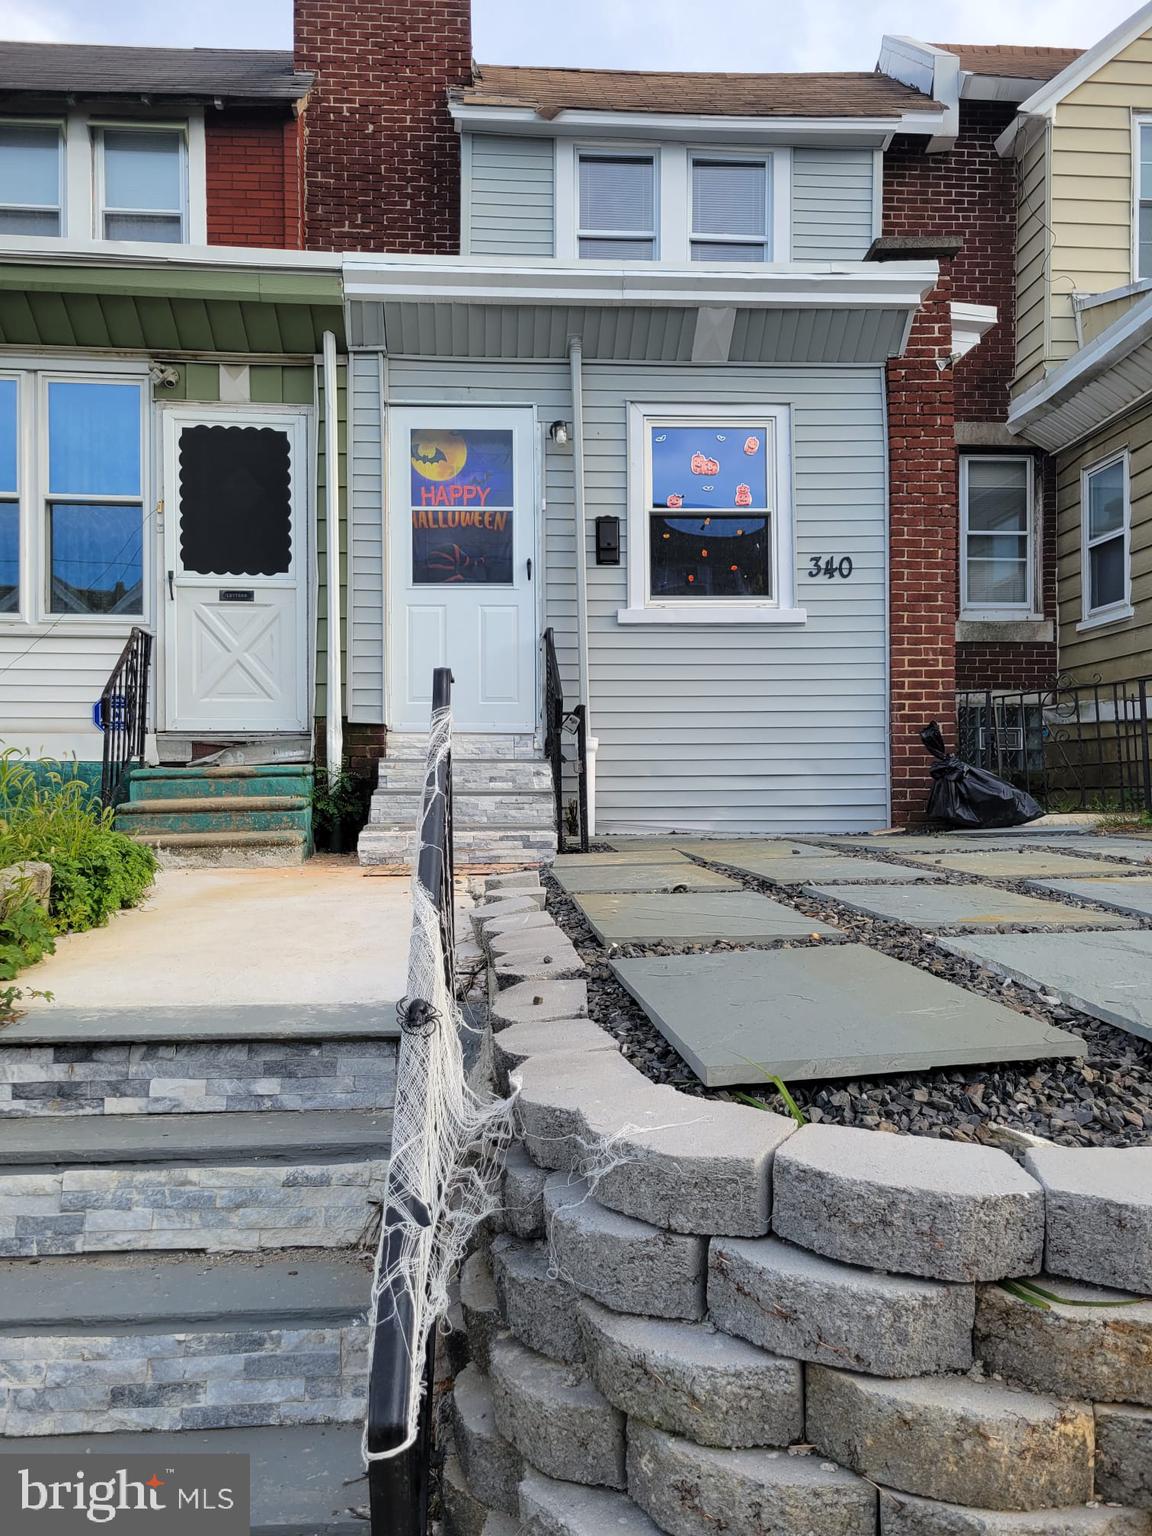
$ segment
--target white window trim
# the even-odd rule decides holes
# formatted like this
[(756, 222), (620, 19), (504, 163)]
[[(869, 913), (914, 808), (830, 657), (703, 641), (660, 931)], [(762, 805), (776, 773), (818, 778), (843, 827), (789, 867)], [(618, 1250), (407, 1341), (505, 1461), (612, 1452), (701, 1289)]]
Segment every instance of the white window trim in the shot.
[[(689, 150), (686, 187), (686, 218), (688, 233), (688, 259), (693, 262), (692, 247), (698, 243), (733, 245), (761, 245), (767, 249), (763, 257), (750, 258), (762, 264), (771, 261), (777, 246), (776, 225), (777, 198), (775, 157), (772, 151), (755, 152), (749, 151), (719, 153), (715, 151), (695, 148)], [(720, 235), (695, 231), (693, 214), (694, 198), (694, 170), (697, 162), (731, 164), (739, 162), (762, 166), (766, 182), (766, 226), (762, 236)]]
[[(191, 181), (190, 170), (191, 152), (187, 120), (169, 120), (90, 118), (88, 123), (91, 140), (93, 194), (92, 226), (95, 239), (105, 240), (105, 214), (116, 213), (167, 216), (179, 215), (180, 220), (180, 241), (163, 243), (189, 244), (191, 225)], [(105, 198), (105, 159), (104, 136), (107, 131), (119, 133), (160, 133), (176, 136), (179, 148), (179, 208), (160, 210), (126, 209), (108, 209)]]
[[(59, 213), (60, 223), (59, 235), (64, 237), (68, 233), (67, 184), (67, 141), (65, 120), (60, 116), (24, 117), (7, 115), (0, 118), (0, 127), (28, 127), (55, 128), (58, 136), (58, 180), (56, 209)], [(8, 210), (32, 211), (35, 206), (4, 203), (3, 207)], [(49, 211), (46, 205), (41, 211)]]
[[(960, 511), (960, 618), (964, 620), (990, 620), (1043, 618), (1038, 603), (1038, 563), (1039, 535), (1034, 460), (1030, 454), (973, 454), (961, 454), (959, 481)], [(1026, 600), (1018, 604), (982, 605), (968, 603), (968, 553), (969, 531), (968, 468), (973, 461), (1019, 463), (1022, 458), (1026, 464), (1027, 532), (1026, 570), (1028, 583)]]
[(1131, 127), (1131, 164), (1130, 168), (1131, 190), (1131, 238), (1130, 263), (1131, 281), (1136, 282), (1144, 278), (1152, 278), (1152, 272), (1141, 274), (1139, 270), (1140, 220), (1139, 216), (1141, 203), (1140, 188), (1141, 147), (1140, 143), (1142, 126), (1152, 127), (1152, 112), (1133, 112)]
[[(795, 608), (795, 575), (790, 406), (775, 404), (727, 412), (722, 406), (628, 402), (628, 481), (627, 564), (628, 607), (617, 611), (617, 621), (623, 625), (748, 624), (803, 624), (807, 619), (807, 610)], [(738, 427), (769, 426), (773, 433), (773, 478), (771, 488), (772, 558), (776, 595), (770, 602), (736, 598), (692, 601), (652, 599), (649, 594), (649, 521), (647, 428), (652, 424), (694, 424), (705, 420)]]
[[(0, 631), (19, 626), (21, 633), (36, 637), (65, 627), (69, 633), (92, 636), (148, 623), (153, 605), (151, 518), (154, 508), (151, 490), (150, 400), (147, 362), (98, 362), (85, 360), (73, 365), (45, 365), (41, 359), (5, 359), (0, 376), (17, 379), (20, 567), (18, 611), (0, 614)], [(47, 509), (49, 502), (47, 384), (61, 382), (137, 383), (141, 389), (140, 436), (140, 496), (76, 496), (80, 499), (109, 504), (140, 504), (142, 535), (142, 612), (134, 614), (53, 613), (50, 604), (49, 539)]]
[[(1129, 451), (1126, 447), (1082, 468), (1080, 478), (1081, 564), (1081, 599), (1082, 617), (1076, 628), (1079, 633), (1133, 617), (1131, 555), (1131, 476)], [(1092, 475), (1117, 463), (1124, 465), (1123, 488), (1123, 521), (1121, 530), (1124, 554), (1124, 596), (1114, 603), (1098, 609), (1091, 609), (1090, 548), (1120, 536), (1114, 532), (1092, 542), (1089, 537), (1089, 516), (1088, 483)]]
[[(580, 223), (580, 186), (579, 165), (583, 158), (606, 158), (651, 159), (653, 166), (654, 225), (651, 234), (654, 253), (651, 262), (659, 262), (664, 245), (663, 214), (663, 158), (660, 144), (635, 143), (569, 143), (572, 200), (569, 212), (571, 224), (571, 256), (581, 261), (606, 261), (613, 264), (638, 258), (585, 257), (580, 254), (580, 240), (599, 237), (620, 240), (649, 238), (646, 232), (599, 232), (582, 230)], [(639, 258), (647, 263), (649, 258)]]
[(711, 266), (737, 266), (743, 264), (694, 262), (691, 258), (691, 160), (696, 157), (715, 160), (758, 159), (770, 164), (770, 251), (767, 257), (748, 263), (759, 268), (788, 263), (791, 259), (791, 149), (777, 146), (720, 145), (621, 140), (559, 139), (555, 140), (555, 252), (557, 259), (595, 264), (612, 258), (581, 258), (579, 251), (579, 186), (578, 163), (580, 155), (653, 155), (656, 165), (657, 236), (655, 257), (642, 265), (693, 266), (705, 271)]

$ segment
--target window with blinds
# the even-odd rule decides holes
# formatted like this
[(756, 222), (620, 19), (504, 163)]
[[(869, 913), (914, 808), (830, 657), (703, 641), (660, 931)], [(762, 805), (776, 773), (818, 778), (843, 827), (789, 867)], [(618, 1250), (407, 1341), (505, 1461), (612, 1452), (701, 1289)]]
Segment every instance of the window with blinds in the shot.
[(771, 259), (770, 228), (770, 170), (768, 159), (724, 159), (696, 157), (691, 162), (691, 256), (694, 261), (719, 262), (743, 262), (763, 261)]
[(656, 172), (654, 156), (648, 155), (615, 155), (581, 154), (579, 158), (579, 219), (578, 240), (580, 256), (591, 259), (618, 260), (653, 260), (656, 256)]

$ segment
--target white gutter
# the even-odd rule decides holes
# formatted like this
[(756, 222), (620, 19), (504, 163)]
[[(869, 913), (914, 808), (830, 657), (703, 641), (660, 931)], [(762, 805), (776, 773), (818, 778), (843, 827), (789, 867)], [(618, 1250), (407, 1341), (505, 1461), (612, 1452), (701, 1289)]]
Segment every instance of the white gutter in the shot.
[(588, 628), (587, 557), (587, 532), (585, 490), (584, 423), (582, 377), (582, 344), (579, 336), (569, 338), (570, 383), (573, 420), (573, 478), (578, 679), (579, 701), (585, 708), (586, 746), (586, 782), (588, 825), (590, 835), (595, 833), (596, 777), (596, 754), (598, 742), (593, 733), (590, 696), (590, 672)]
[(341, 616), (340, 562), (338, 374), (336, 339), (332, 331), (324, 331), (322, 339), (322, 360), (325, 411), (324, 419), (327, 622), (326, 627), (326, 770), (330, 783), (343, 768)]
[(939, 279), (936, 261), (765, 263), (741, 265), (735, 268), (667, 267), (644, 263), (616, 266), (597, 263), (580, 265), (545, 258), (532, 263), (468, 262), (442, 257), (394, 257), (356, 254), (344, 257), (344, 286), (346, 299), (511, 304), (633, 306), (686, 305), (749, 308), (917, 308)]
[(58, 267), (125, 267), (163, 271), (187, 269), (229, 270), (239, 268), (258, 268), (283, 273), (341, 272), (342, 256), (336, 253), (221, 246), (176, 245), (167, 247), (148, 242), (97, 241), (55, 237), (4, 235), (0, 240), (0, 263), (45, 264)]

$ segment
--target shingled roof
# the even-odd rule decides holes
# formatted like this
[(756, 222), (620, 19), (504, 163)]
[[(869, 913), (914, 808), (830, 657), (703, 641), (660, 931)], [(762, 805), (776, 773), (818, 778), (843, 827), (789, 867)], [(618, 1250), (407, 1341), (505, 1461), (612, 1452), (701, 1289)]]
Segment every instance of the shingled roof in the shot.
[(313, 75), (295, 70), (291, 51), (192, 48), (181, 49), (0, 41), (0, 94), (102, 96), (150, 96), (294, 101), (303, 97), (311, 87)]
[(648, 72), (485, 65), (477, 67), (474, 84), (456, 93), (456, 99), (468, 105), (530, 107), (548, 114), (568, 109), (595, 111), (685, 113), (715, 116), (892, 117), (907, 111), (939, 111), (939, 105), (914, 89), (877, 73), (803, 73), (783, 74)]
[(1083, 53), (1081, 49), (1006, 45), (977, 45), (938, 43), (933, 45), (959, 57), (961, 69), (978, 75), (1045, 81), (1052, 79)]

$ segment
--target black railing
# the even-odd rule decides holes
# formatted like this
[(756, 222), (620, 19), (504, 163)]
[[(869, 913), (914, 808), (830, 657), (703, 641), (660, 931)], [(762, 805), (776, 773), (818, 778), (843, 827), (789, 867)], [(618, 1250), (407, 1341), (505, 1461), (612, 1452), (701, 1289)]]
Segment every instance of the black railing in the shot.
[[(555, 648), (554, 631), (549, 627), (543, 634), (545, 677), (545, 749), (552, 771), (558, 849), (561, 854), (576, 849), (586, 853), (589, 845), (588, 819), (586, 710), (583, 703), (565, 710), (562, 681)], [(570, 772), (575, 792), (574, 799), (566, 797), (566, 768)], [(566, 743), (573, 749), (565, 753)]]
[(957, 755), (965, 761), (984, 768), (1033, 795), (1049, 812), (1091, 811), (1152, 814), (1152, 733), (1149, 711), (1152, 678), (1146, 677), (1122, 682), (1084, 681), (1062, 678), (1048, 690), (986, 689), (958, 694)]
[[(420, 1359), (413, 1298), (406, 1284), (398, 1283), (384, 1288), (377, 1301), (369, 1380), (366, 1442), (371, 1458), (368, 1467), (371, 1536), (425, 1536), (428, 1525), (428, 1502), (431, 1461), (435, 1328)], [(418, 880), (435, 904), (439, 924), (444, 980), (449, 998), (455, 998), (454, 869), (451, 749), (439, 750), (435, 729), (426, 764), (417, 860)], [(390, 1186), (389, 1204), (384, 1214), (384, 1249), (380, 1263), (380, 1274), (397, 1274), (406, 1233), (431, 1221), (431, 1211), (416, 1192)], [(442, 1024), (430, 999), (411, 995), (401, 1006), (401, 1027), (405, 1034), (417, 1037)], [(433, 723), (450, 721), (452, 673), (442, 667), (433, 673)], [(420, 1430), (412, 1445), (398, 1451), (409, 1436), (409, 1408), (417, 1385), (414, 1373), (423, 1368)]]
[(104, 806), (115, 806), (125, 795), (128, 772), (132, 764), (143, 761), (147, 728), (148, 683), (153, 637), (141, 628), (135, 626), (102, 692), (97, 709), (97, 722), (103, 733), (103, 749), (101, 783), (101, 800)]

